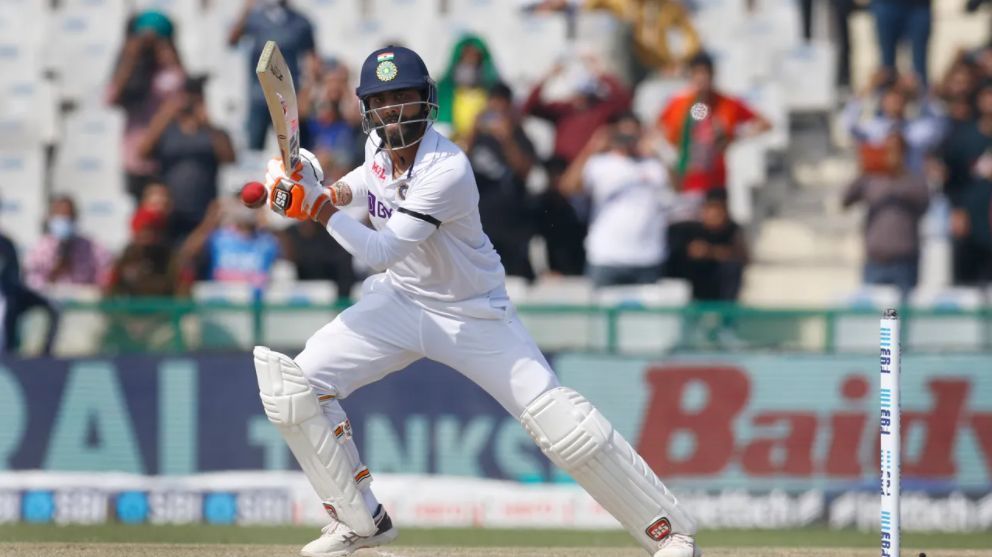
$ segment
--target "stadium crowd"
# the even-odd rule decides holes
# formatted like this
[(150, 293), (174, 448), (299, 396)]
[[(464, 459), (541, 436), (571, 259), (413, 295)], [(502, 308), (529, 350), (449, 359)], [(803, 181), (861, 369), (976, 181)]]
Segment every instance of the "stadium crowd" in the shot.
[[(688, 280), (696, 300), (737, 300), (749, 256), (745, 231), (728, 211), (726, 150), (736, 139), (763, 134), (772, 126), (760, 112), (714, 86), (715, 65), (689, 18), (694, 3), (675, 0), (521, 1), (520, 9), (569, 13), (584, 9), (609, 11), (633, 28), (626, 71), (619, 71), (591, 52), (579, 52), (571, 61), (554, 65), (525, 95), (505, 80), (484, 36), (467, 34), (452, 47), (446, 68), (437, 76), (440, 109), (436, 126), (460, 145), (474, 164), (484, 228), (501, 256), (508, 275), (536, 279), (532, 239), (543, 239), (546, 274), (587, 277), (596, 286), (652, 283), (666, 276)], [(146, 10), (133, 16), (106, 91), (106, 102), (121, 109), (127, 118), (121, 144), (127, 193), (136, 200), (129, 245), (114, 255), (77, 232), (75, 202), (69, 195), (52, 198), (42, 239), (25, 257), (23, 285), (37, 292), (57, 283), (98, 284), (108, 296), (187, 296), (195, 280), (248, 283), (262, 291), (278, 258), (291, 262), (299, 280), (330, 280), (346, 296), (364, 271), (313, 222), (277, 230), (268, 226), (265, 211), (246, 209), (219, 188), (219, 170), (239, 156), (229, 133), (211, 120), (203, 94), (207, 77), (188, 74), (176, 49), (177, 29), (164, 13)], [(953, 241), (953, 283), (984, 284), (992, 278), (992, 44), (960, 52), (943, 76), (930, 77), (926, 62), (932, 8), (929, 0), (872, 0), (882, 65), (868, 86), (850, 96), (841, 112), (845, 128), (855, 141), (862, 172), (844, 194), (844, 205), (866, 204), (864, 282), (897, 285), (905, 294), (918, 282), (920, 247), (919, 225), (936, 197), (949, 202), (947, 229)], [(329, 183), (362, 162), (364, 142), (352, 70), (359, 61), (318, 54), (315, 25), (288, 0), (248, 0), (228, 36), (229, 44), (250, 43), (244, 63), (252, 68), (265, 40), (277, 40), (296, 78), (301, 116), (302, 146), (317, 153)], [(653, 121), (640, 121), (631, 108), (635, 88), (649, 74), (684, 79), (685, 88), (670, 98)], [(251, 79), (245, 128), (248, 150), (263, 150), (271, 123), (260, 87)], [(845, 18), (860, 2), (830, 2), (838, 22), (838, 87), (851, 82)], [(542, 161), (522, 122), (529, 117), (544, 120), (554, 128), (552, 156)], [(912, 69), (897, 70), (895, 51), (902, 40), (911, 44)], [(548, 99), (544, 87), (551, 80), (568, 83), (571, 94)], [(812, 0), (801, 1), (808, 38)], [(533, 189), (535, 172), (545, 186)]]

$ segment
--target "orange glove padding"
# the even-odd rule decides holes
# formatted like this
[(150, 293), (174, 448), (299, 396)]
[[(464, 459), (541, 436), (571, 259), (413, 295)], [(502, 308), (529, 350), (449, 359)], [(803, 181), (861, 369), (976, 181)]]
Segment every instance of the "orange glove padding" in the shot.
[[(330, 201), (328, 192), (319, 181), (323, 174), (311, 153), (301, 151), (301, 161), (291, 174), (287, 176), (281, 158), (273, 158), (268, 165), (265, 185), (270, 193), (269, 202), (270, 208), (278, 214), (298, 220), (315, 219), (323, 206)], [(314, 165), (314, 172), (306, 172), (303, 165)]]

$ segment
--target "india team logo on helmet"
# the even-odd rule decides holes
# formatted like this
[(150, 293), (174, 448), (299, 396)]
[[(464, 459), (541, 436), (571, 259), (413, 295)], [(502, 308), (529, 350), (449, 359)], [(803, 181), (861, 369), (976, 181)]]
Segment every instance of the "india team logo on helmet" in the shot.
[(395, 56), (393, 52), (384, 52), (377, 55), (376, 59), (377, 63), (376, 70), (376, 76), (379, 80), (384, 82), (393, 80), (398, 75), (398, 69), (393, 60)]
[[(382, 148), (395, 149), (411, 146), (419, 142), (437, 117), (437, 91), (435, 83), (431, 78), (425, 64), (418, 54), (408, 48), (397, 46), (389, 46), (370, 53), (363, 65), (356, 93), (360, 100), (363, 130), (366, 134), (375, 132), (382, 141)], [(369, 104), (369, 98), (375, 94), (412, 88), (420, 93), (420, 100), (395, 105), (372, 108)], [(387, 134), (387, 127), (392, 131)]]
[(391, 81), (398, 75), (398, 69), (394, 63), (388, 60), (379, 63), (376, 69), (376, 75), (380, 81)]

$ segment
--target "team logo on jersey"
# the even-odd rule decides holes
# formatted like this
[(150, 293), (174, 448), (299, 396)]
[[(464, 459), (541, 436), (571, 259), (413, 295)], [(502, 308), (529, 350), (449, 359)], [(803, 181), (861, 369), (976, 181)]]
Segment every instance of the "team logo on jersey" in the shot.
[(656, 541), (661, 541), (670, 535), (672, 531), (671, 525), (669, 519), (666, 517), (661, 517), (648, 526), (645, 530), (645, 533), (652, 539)]
[(693, 104), (690, 110), (690, 115), (694, 120), (699, 121), (706, 119), (709, 115), (710, 111), (709, 107), (705, 103), (698, 102)]
[(398, 69), (395, 63), (388, 59), (379, 62), (376, 68), (376, 75), (379, 80), (385, 82), (395, 79), (398, 73)]
[(408, 184), (404, 182), (399, 186), (397, 190), (397, 194), (400, 200), (405, 200), (408, 192), (409, 186)]

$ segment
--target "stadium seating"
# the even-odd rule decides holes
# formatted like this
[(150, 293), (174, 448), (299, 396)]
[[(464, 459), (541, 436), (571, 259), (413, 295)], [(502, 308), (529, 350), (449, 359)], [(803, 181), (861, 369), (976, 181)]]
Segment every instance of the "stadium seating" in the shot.
[(821, 42), (812, 42), (807, 44), (800, 44), (784, 52), (779, 63), (779, 79), (785, 93), (785, 107), (791, 112), (827, 112), (833, 109), (837, 102), (836, 89), (833, 85), (836, 79), (836, 54), (832, 45)]
[(333, 282), (319, 280), (315, 281), (273, 282), (266, 290), (263, 299), (265, 303), (291, 307), (291, 311), (282, 311), (275, 309), (266, 312), (263, 324), (266, 342), (272, 347), (300, 349), (308, 337), (320, 328), (333, 319), (336, 313), (325, 309), (314, 309), (310, 306), (326, 306), (333, 303), (337, 298), (337, 287)]
[[(105, 86), (122, 43), (124, 20), (137, 10), (158, 9), (176, 22), (176, 39), (184, 65), (191, 74), (210, 73), (206, 97), (213, 121), (230, 132), (238, 149), (238, 162), (221, 169), (221, 193), (228, 195), (257, 175), (273, 143), (261, 154), (245, 151), (246, 92), (253, 78), (246, 46), (228, 47), (226, 35), (244, 7), (243, 1), (157, 0), (4, 0), (0, 16), (0, 70), (9, 77), (0, 83), (0, 226), (23, 250), (37, 242), (49, 195), (70, 192), (80, 205), (82, 231), (113, 251), (127, 242), (131, 204), (124, 195), (120, 164), (121, 113), (102, 107)], [(752, 11), (741, 0), (694, 0), (693, 20), (707, 49), (715, 55), (718, 86), (740, 97), (773, 122), (771, 133), (735, 144), (728, 153), (730, 208), (736, 221), (749, 224), (758, 237), (743, 299), (751, 305), (836, 306), (835, 291), (853, 287), (859, 279), (860, 242), (853, 213), (844, 215), (830, 203), (813, 208), (827, 228), (790, 211), (797, 199), (824, 183), (842, 184), (852, 166), (849, 156), (834, 153), (815, 164), (795, 165), (791, 159), (808, 147), (794, 142), (802, 126), (789, 127), (796, 113), (833, 113), (836, 102), (834, 45), (821, 40), (803, 41), (795, 0), (757, 0)], [(565, 15), (527, 15), (516, 4), (497, 0), (291, 0), (314, 22), (319, 53), (338, 57), (354, 70), (370, 50), (396, 40), (421, 51), (436, 78), (448, 67), (451, 46), (467, 30), (485, 37), (504, 77), (520, 98), (553, 63), (589, 49), (600, 54), (617, 74), (626, 75), (627, 25), (605, 12), (578, 12), (571, 38)], [(584, 279), (545, 279), (532, 285), (511, 276), (506, 287), (517, 304), (587, 305), (604, 311), (616, 305), (667, 307), (689, 301), (683, 290), (663, 285), (594, 292)], [(947, 289), (949, 262), (945, 215), (933, 209), (925, 227), (921, 286), (909, 300), (912, 309), (927, 312), (981, 307), (988, 302), (972, 290)], [(570, 314), (559, 312), (524, 316), (542, 344), (550, 348), (603, 348), (607, 339), (606, 319), (594, 313)], [(892, 290), (867, 288), (840, 299), (841, 308), (872, 308), (863, 316), (839, 316), (831, 331), (838, 350), (873, 351), (879, 310), (899, 302)], [(923, 349), (962, 349), (984, 341), (988, 333), (976, 319), (933, 314), (909, 321), (907, 346)], [(676, 346), (681, 325), (662, 316), (631, 313), (619, 321), (621, 349), (652, 354)], [(672, 94), (686, 85), (685, 79), (650, 77), (635, 90), (634, 109), (650, 125)], [(298, 342), (330, 316), (303, 312), (305, 324), (274, 313), (262, 325), (281, 342)], [(768, 159), (788, 161), (800, 184), (787, 192), (790, 202), (769, 218), (767, 194), (782, 174), (769, 171)], [(249, 346), (254, 328), (248, 312), (202, 316), (206, 323), (228, 330), (241, 346)], [(523, 124), (542, 159), (552, 153), (553, 129), (545, 122), (527, 118)], [(251, 302), (250, 289), (198, 285), (196, 298)], [(288, 280), (275, 279), (266, 300), (294, 304), (296, 287), (285, 286)], [(321, 303), (338, 297), (332, 287), (302, 285), (303, 300)], [(535, 169), (527, 184), (535, 192), (546, 186), (542, 171)], [(546, 87), (551, 98), (569, 85), (564, 77)], [(802, 334), (819, 339), (827, 336), (821, 323)], [(73, 110), (60, 111), (62, 101), (72, 101)], [(273, 217), (272, 224), (281, 228), (287, 221)], [(51, 161), (44, 155), (53, 146)]]
[(55, 161), (53, 172), (53, 192), (72, 196), (77, 204), (81, 231), (88, 235), (104, 247), (116, 252), (125, 246), (131, 234), (128, 226), (133, 210), (133, 200), (124, 194), (120, 143), (123, 130), (123, 115), (117, 110), (93, 107), (79, 110), (69, 115), (65, 121), (65, 135)]
[[(107, 315), (98, 311), (75, 311), (63, 313), (60, 318), (58, 332), (53, 349), (58, 356), (66, 356), (87, 355), (99, 351), (107, 325)], [(100, 301), (102, 294), (98, 286), (60, 284), (46, 288), (44, 294), (49, 300), (57, 304), (69, 302), (94, 303)]]
[(590, 306), (593, 301), (593, 287), (584, 277), (551, 277), (538, 280), (528, 289), (523, 297), (514, 300), (515, 303), (546, 307), (547, 311), (531, 312), (521, 316), (521, 320), (534, 335), (538, 345), (550, 350), (575, 349), (587, 349), (593, 347), (595, 342), (601, 342), (606, 339), (605, 320), (602, 316), (588, 311), (571, 311), (561, 306)]
[[(624, 353), (641, 354), (657, 354), (669, 351), (681, 343), (683, 335), (683, 318), (681, 312), (667, 313), (647, 313), (623, 312), (618, 319), (616, 332), (617, 348)], [(605, 287), (595, 291), (594, 296), (597, 305), (604, 308), (639, 309), (673, 309), (685, 306), (691, 299), (691, 286), (687, 281), (670, 279), (646, 285)]]
[(881, 313), (884, 309), (900, 307), (900, 295), (898, 289), (888, 286), (865, 285), (856, 291), (845, 296), (838, 300), (841, 307), (848, 309), (863, 310), (868, 312), (864, 315), (843, 315), (836, 318), (833, 325), (834, 349), (839, 352), (872, 352), (878, 350), (878, 332)]
[(12, 78), (0, 83), (0, 148), (21, 149), (33, 149), (45, 144), (52, 144), (56, 139), (59, 116), (56, 111), (55, 92), (53, 84), (49, 80), (37, 78), (29, 74), (12, 73)]
[(206, 304), (198, 313), (198, 337), (191, 344), (199, 348), (237, 347), (249, 350), (253, 345), (254, 337), (254, 317), (251, 309), (224, 309), (217, 307), (210, 307), (210, 304), (228, 304), (249, 305), (254, 299), (253, 288), (247, 284), (241, 284), (206, 281), (197, 281), (192, 288), (192, 297), (195, 302)]
[(47, 208), (47, 203), (44, 190), (42, 186), (44, 169), (42, 152), (38, 147), (30, 150), (0, 150), (0, 229), (14, 241), (23, 251), (35, 244), (40, 237)]
[(68, 2), (56, 13), (52, 33), (53, 67), (57, 73), (59, 86), (62, 97), (74, 101), (83, 101), (102, 98), (123, 41), (125, 21), (127, 14), (123, 0), (73, 0)]
[[(957, 311), (976, 311), (989, 301), (980, 289), (960, 287), (954, 288), (934, 288), (922, 287), (914, 290), (909, 299), (910, 310), (921, 310), (934, 313), (930, 315), (915, 315), (911, 313), (904, 326), (907, 330), (903, 334), (904, 342), (909, 348), (919, 350), (973, 350), (986, 342), (986, 325), (978, 316), (956, 316), (952, 314)], [(944, 311), (948, 315), (939, 315)]]

